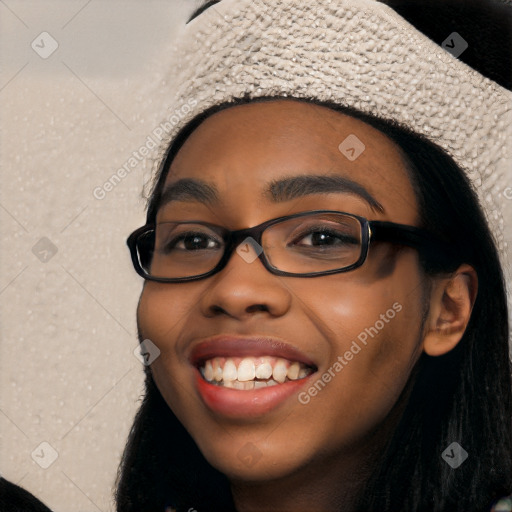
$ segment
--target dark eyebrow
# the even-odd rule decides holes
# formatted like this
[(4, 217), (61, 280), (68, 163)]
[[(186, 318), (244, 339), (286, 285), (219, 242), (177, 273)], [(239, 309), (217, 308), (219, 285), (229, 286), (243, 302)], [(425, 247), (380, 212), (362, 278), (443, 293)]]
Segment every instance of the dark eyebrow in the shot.
[[(358, 196), (367, 202), (373, 210), (381, 213), (385, 211), (382, 205), (360, 184), (342, 176), (334, 175), (320, 175), (309, 174), (305, 175), (294, 176), (271, 180), (262, 194), (262, 199), (274, 203), (280, 203), (313, 194), (322, 193), (350, 193)], [(196, 178), (184, 178), (169, 184), (164, 188), (158, 207), (159, 209), (173, 201), (195, 201), (212, 206), (219, 205), (221, 201), (215, 184)]]

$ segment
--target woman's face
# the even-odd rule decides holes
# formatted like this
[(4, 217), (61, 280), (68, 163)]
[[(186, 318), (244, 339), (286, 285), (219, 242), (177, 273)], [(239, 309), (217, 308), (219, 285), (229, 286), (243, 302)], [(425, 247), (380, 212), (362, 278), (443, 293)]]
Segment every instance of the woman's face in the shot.
[[(224, 270), (203, 280), (179, 283), (146, 282), (138, 306), (138, 322), (140, 339), (150, 339), (162, 353), (150, 366), (156, 383), (167, 403), (197, 443), (208, 461), (232, 480), (257, 481), (280, 478), (320, 464), (323, 469), (363, 452), (386, 422), (422, 350), (421, 331), (423, 281), (415, 249), (394, 250), (387, 244), (375, 245), (363, 266), (349, 272), (310, 278), (276, 276), (266, 270), (259, 259), (248, 262), (235, 251)], [(297, 101), (284, 100), (235, 106), (212, 115), (191, 134), (173, 161), (165, 186), (187, 177), (205, 181), (218, 192), (218, 202), (205, 203), (184, 195), (158, 209), (157, 222), (175, 220), (203, 220), (235, 230), (254, 226), (272, 218), (315, 209), (344, 211), (368, 218), (412, 225), (418, 224), (418, 211), (414, 193), (396, 146), (382, 133), (360, 121), (326, 108)], [(316, 372), (294, 382), (250, 390), (207, 385), (190, 359), (193, 350), (206, 338), (222, 334), (275, 337), (297, 350), (316, 367)], [(263, 195), (270, 182), (313, 174), (317, 176), (340, 176), (358, 184), (376, 200), (373, 205), (353, 191), (329, 189), (312, 193), (307, 188), (289, 187), (302, 194), (276, 201)], [(264, 363), (265, 348), (242, 354), (258, 366)], [(220, 355), (225, 362), (231, 356), (224, 350)], [(293, 389), (290, 393), (279, 392), (278, 387)], [(283, 361), (286, 369), (293, 361)]]

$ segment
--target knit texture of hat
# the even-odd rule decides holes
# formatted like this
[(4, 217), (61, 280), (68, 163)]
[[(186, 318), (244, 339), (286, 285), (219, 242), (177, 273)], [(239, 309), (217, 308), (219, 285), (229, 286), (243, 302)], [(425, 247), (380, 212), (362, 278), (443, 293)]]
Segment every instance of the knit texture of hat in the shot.
[[(346, 105), (382, 118), (394, 120), (427, 137), (444, 149), (466, 173), (475, 188), (495, 239), (508, 283), (512, 281), (511, 258), (512, 234), (512, 93), (457, 59), (467, 44), (459, 33), (447, 34), (446, 42), (438, 46), (389, 7), (375, 0), (325, 0), (318, 2), (307, 0), (223, 0), (209, 8), (177, 32), (168, 77), (171, 87), (171, 113), (165, 120), (168, 130), (164, 145), (168, 146), (180, 130), (197, 115), (212, 106), (243, 97), (280, 96), (311, 98)], [(512, 311), (512, 292), (508, 286), (509, 312)], [(152, 184), (153, 188), (158, 177), (154, 174)]]

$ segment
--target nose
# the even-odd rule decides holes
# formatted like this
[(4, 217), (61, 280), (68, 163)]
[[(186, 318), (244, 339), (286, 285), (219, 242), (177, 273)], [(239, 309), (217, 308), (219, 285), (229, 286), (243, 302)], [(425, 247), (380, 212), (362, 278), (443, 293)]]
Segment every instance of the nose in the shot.
[(291, 300), (291, 295), (287, 287), (282, 282), (283, 277), (275, 275), (268, 271), (258, 257), (263, 249), (253, 238), (247, 237), (235, 246), (228, 262), (222, 270), (208, 279), (207, 288), (201, 299), (201, 309), (206, 316), (211, 316), (220, 312), (239, 318), (249, 315), (256, 311), (264, 311), (273, 316), (278, 316), (286, 313), (290, 306)]

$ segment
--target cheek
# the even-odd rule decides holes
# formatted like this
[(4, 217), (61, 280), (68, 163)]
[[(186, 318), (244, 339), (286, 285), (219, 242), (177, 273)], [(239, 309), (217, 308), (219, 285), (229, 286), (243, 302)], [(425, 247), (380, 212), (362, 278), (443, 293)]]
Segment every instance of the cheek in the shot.
[(404, 258), (394, 271), (366, 286), (356, 273), (348, 279), (348, 275), (336, 280), (326, 280), (317, 296), (322, 298), (315, 301), (311, 294), (306, 306), (316, 313), (313, 317), (318, 328), (329, 341), (329, 356), (326, 363), (318, 373), (317, 379), (328, 380), (324, 388), (320, 382), (315, 389), (306, 390), (311, 400), (308, 406), (329, 420), (322, 422), (326, 437), (339, 440), (342, 431), (353, 440), (382, 421), (394, 406), (408, 379), (412, 369), (421, 353), (421, 339), (422, 285), (414, 258)]
[(137, 323), (141, 339), (148, 339), (158, 347), (160, 354), (151, 365), (151, 370), (158, 387), (171, 405), (175, 393), (170, 390), (180, 384), (180, 374), (187, 363), (183, 355), (177, 351), (178, 341), (185, 325), (189, 325), (189, 317), (193, 312), (196, 301), (191, 294), (185, 294), (175, 289), (169, 284), (162, 286), (157, 283), (148, 282), (144, 288), (140, 298), (137, 310)]
[(295, 294), (301, 298), (305, 313), (310, 312), (309, 317), (314, 319), (317, 328), (321, 330), (333, 349), (341, 350), (348, 340), (358, 339), (363, 342), (379, 335), (392, 335), (398, 341), (382, 350), (387, 353), (399, 345), (407, 344), (408, 339), (417, 339), (421, 322), (423, 281), (414, 254), (408, 253), (396, 258), (382, 258), (373, 262), (369, 259), (365, 264), (367, 268), (344, 274), (325, 276), (312, 284), (301, 282), (296, 283)]
[(176, 289), (170, 284), (161, 285), (157, 283), (148, 282), (142, 291), (137, 310), (137, 321), (140, 329), (145, 338), (150, 338), (156, 345), (162, 345), (161, 350), (166, 348), (176, 337), (180, 330), (180, 325), (186, 322), (188, 317), (193, 312), (193, 305), (197, 302), (192, 293), (185, 294)]

